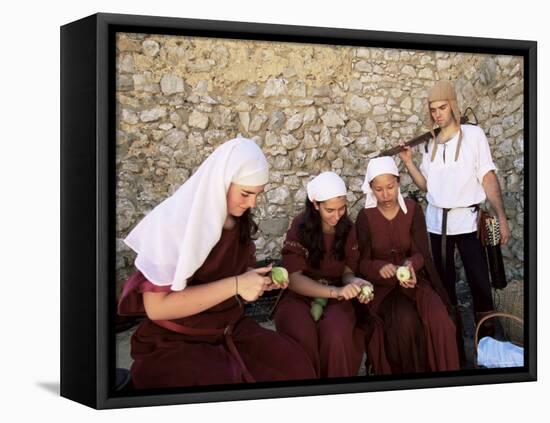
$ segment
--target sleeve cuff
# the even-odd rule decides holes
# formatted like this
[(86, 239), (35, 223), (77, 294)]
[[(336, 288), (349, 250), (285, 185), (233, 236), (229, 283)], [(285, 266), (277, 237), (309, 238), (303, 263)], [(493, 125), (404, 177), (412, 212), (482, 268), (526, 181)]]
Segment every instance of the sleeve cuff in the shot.
[(495, 171), (496, 174), (497, 169), (493, 163), (488, 163), (478, 169), (477, 176), (479, 182), (482, 183), (483, 181), (484, 176), (490, 171)]

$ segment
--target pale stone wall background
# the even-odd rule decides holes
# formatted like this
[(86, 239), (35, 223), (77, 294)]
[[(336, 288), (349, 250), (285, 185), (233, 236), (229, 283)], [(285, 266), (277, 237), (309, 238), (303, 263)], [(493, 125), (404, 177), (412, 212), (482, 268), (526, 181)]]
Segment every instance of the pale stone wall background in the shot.
[[(523, 173), (523, 62), (522, 57), (281, 43), (138, 34), (118, 34), (117, 46), (117, 286), (133, 271), (134, 254), (121, 241), (134, 225), (156, 205), (176, 190), (219, 144), (240, 134), (254, 139), (263, 149), (271, 166), (270, 181), (254, 212), (260, 227), (257, 242), (258, 259), (280, 257), (280, 247), (290, 221), (302, 208), (306, 197), (305, 186), (311, 176), (328, 169), (339, 173), (347, 183), (350, 215), (354, 219), (363, 202), (361, 187), (368, 160), (380, 150), (427, 131), (426, 91), (438, 78), (455, 80), (462, 110), (471, 105), (487, 135), (503, 191), (505, 206), (513, 236), (509, 245), (503, 248), (508, 277), (523, 280), (523, 227), (524, 212)], [(405, 171), (401, 180), (403, 193), (418, 191)]]

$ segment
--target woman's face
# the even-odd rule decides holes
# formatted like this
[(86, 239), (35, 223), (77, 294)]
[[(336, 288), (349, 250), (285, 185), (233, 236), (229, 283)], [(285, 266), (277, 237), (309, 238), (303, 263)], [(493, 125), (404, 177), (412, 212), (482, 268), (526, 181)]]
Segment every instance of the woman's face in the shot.
[(340, 197), (336, 197), (322, 202), (313, 202), (315, 209), (319, 211), (323, 225), (323, 227), (327, 229), (334, 228), (338, 222), (341, 218), (346, 212), (347, 201), (345, 195)]
[(397, 203), (398, 194), (399, 190), (399, 183), (398, 179), (395, 175), (389, 174), (383, 174), (374, 178), (371, 182), (371, 187), (376, 198), (378, 203), (378, 206), (384, 208), (390, 208), (394, 207)]
[(264, 191), (264, 185), (258, 186), (248, 186), (231, 183), (227, 195), (227, 202), (228, 214), (235, 217), (240, 217), (250, 208), (254, 208), (256, 205), (258, 195)]

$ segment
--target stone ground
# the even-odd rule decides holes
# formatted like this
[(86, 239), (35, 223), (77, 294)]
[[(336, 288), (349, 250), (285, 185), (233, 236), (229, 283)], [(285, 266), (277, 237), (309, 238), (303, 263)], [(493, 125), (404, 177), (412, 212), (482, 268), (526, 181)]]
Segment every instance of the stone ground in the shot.
[[(467, 284), (463, 281), (457, 282), (457, 294), (459, 298), (459, 305), (461, 310), (464, 327), (464, 338), (467, 362), (465, 368), (468, 369), (474, 368), (474, 338), (475, 330), (474, 317), (471, 298)], [(116, 347), (117, 349), (117, 367), (129, 369), (132, 362), (130, 355), (130, 347), (129, 340), (137, 325), (124, 331), (117, 333), (116, 337), (117, 343)], [(275, 330), (273, 321), (268, 319), (267, 315), (267, 311), (273, 303), (274, 297), (267, 297), (247, 306), (246, 313), (256, 319), (261, 326), (271, 330)], [(366, 375), (365, 356), (358, 374), (359, 375)]]

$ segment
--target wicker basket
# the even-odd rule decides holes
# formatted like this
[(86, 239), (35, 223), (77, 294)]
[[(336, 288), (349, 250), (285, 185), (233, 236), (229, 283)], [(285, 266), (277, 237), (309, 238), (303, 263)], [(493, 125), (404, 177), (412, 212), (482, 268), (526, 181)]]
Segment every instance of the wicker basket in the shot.
[[(514, 280), (509, 282), (507, 287), (503, 290), (494, 290), (494, 298), (495, 308), (497, 312), (513, 315), (523, 319), (524, 315), (524, 285), (522, 281)], [(519, 324), (515, 319), (500, 319), (500, 322), (505, 334), (506, 338), (517, 345), (522, 345), (524, 341), (523, 324)]]
[[(485, 316), (477, 323), (474, 338), (474, 365), (477, 369), (478, 366), (477, 361), (477, 357), (479, 338), (479, 332), (482, 325), (488, 320), (494, 318), (500, 318), (501, 324), (504, 323), (503, 320), (504, 319), (515, 322), (515, 325), (521, 327), (521, 333), (523, 333), (523, 319), (511, 314), (499, 312), (495, 312), (489, 314)], [(523, 339), (521, 342), (517, 342), (509, 337), (509, 341), (519, 346), (523, 347)], [(505, 325), (502, 326), (505, 327)]]

